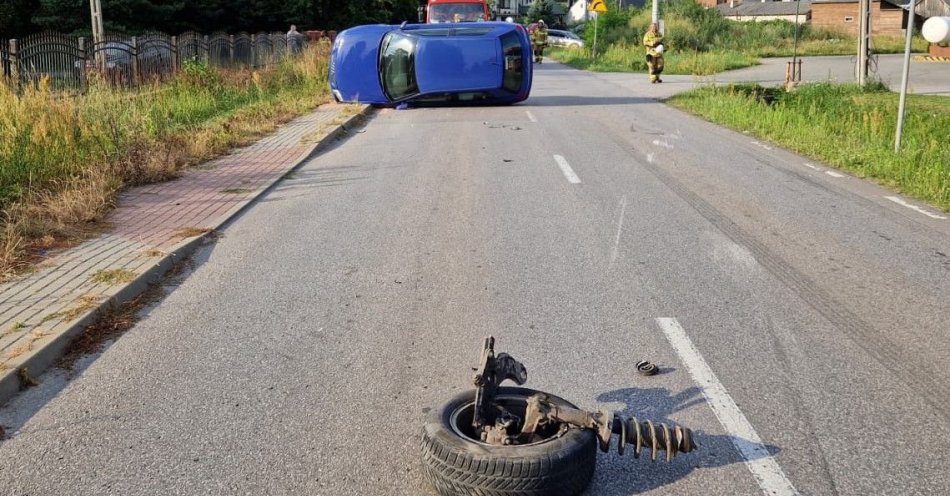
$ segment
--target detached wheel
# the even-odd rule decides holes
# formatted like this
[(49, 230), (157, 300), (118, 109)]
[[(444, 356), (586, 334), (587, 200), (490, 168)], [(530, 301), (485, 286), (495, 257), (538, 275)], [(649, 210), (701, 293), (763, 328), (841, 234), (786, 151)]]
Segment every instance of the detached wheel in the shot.
[[(546, 432), (539, 432), (541, 439), (530, 444), (506, 446), (490, 445), (479, 440), (472, 426), (475, 391), (471, 390), (456, 396), (438, 408), (429, 413), (422, 437), (422, 458), (424, 475), (442, 496), (468, 495), (489, 496), (569, 496), (579, 494), (589, 485), (595, 469), (596, 437), (592, 431), (565, 426), (550, 426)], [(527, 398), (539, 392), (528, 388), (500, 387), (495, 402), (523, 419)], [(564, 399), (545, 393), (552, 404), (576, 407)]]

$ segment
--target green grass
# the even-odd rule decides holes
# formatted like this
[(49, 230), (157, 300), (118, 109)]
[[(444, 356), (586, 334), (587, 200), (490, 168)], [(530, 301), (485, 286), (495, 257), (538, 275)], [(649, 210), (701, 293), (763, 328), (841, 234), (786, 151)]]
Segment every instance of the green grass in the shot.
[[(554, 59), (577, 68), (598, 72), (646, 72), (645, 52), (638, 46), (631, 46), (625, 43), (619, 43), (610, 46), (595, 58), (590, 56), (588, 51), (576, 49), (552, 49), (548, 54)], [(713, 51), (709, 52), (680, 52), (668, 54), (665, 58), (664, 74), (709, 75), (724, 71), (746, 67), (759, 64), (757, 58), (739, 53), (724, 51)]]
[[(800, 56), (825, 55), (851, 55), (856, 53), (857, 42), (856, 37), (829, 30), (813, 29), (808, 23), (799, 26), (787, 21), (736, 22), (723, 17), (716, 10), (703, 8), (693, 0), (670, 0), (664, 4), (666, 59), (665, 73), (703, 75), (756, 65), (761, 57), (789, 57), (796, 53)], [(598, 53), (594, 56), (587, 50), (551, 50), (551, 57), (578, 68), (604, 72), (646, 72), (645, 52), (641, 42), (651, 20), (651, 10), (631, 8), (607, 11), (598, 22)], [(875, 53), (903, 53), (905, 44), (904, 37), (873, 37), (872, 44)], [(593, 47), (594, 23), (588, 23), (584, 35), (586, 46)], [(927, 43), (918, 35), (913, 41), (914, 51), (926, 51)]]
[(908, 95), (901, 152), (893, 152), (899, 97), (879, 84), (863, 89), (855, 85), (822, 84), (802, 85), (791, 93), (777, 88), (766, 88), (756, 85), (734, 85), (722, 87), (704, 87), (673, 97), (669, 103), (720, 124), (763, 138), (800, 153), (864, 177), (872, 178), (909, 195), (933, 204), (945, 210), (950, 210), (950, 147), (947, 140), (947, 131), (950, 127), (950, 99), (937, 96)]

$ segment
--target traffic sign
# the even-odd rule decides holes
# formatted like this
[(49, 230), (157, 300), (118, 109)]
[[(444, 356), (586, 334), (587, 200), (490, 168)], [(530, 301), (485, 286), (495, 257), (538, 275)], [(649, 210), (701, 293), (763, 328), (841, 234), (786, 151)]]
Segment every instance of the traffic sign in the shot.
[(606, 13), (608, 9), (607, 7), (606, 0), (592, 0), (588, 7), (588, 11), (600, 13)]

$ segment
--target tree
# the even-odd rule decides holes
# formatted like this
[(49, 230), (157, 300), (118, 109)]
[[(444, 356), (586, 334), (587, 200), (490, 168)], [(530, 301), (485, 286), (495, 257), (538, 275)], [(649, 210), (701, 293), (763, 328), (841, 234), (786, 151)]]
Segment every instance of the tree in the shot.
[(33, 15), (39, 7), (39, 0), (4, 0), (0, 5), (0, 42), (4, 42), (8, 38), (19, 38), (31, 34), (37, 30), (36, 26), (32, 22)]
[(555, 18), (553, 13), (554, 5), (552, 0), (535, 0), (528, 12), (527, 16), (530, 22), (536, 22), (539, 20), (543, 19), (548, 26), (554, 25), (556, 19)]
[[(167, 31), (176, 12), (182, 9), (185, 1), (141, 0), (101, 0), (104, 27), (107, 32), (116, 32), (132, 34), (153, 30)], [(39, 0), (39, 8), (32, 21), (40, 28), (81, 35), (89, 35), (91, 31), (91, 14), (88, 0)]]

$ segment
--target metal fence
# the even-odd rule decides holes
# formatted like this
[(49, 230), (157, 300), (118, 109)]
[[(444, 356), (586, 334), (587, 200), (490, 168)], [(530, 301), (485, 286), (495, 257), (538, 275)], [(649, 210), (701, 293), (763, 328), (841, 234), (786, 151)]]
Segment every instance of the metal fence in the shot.
[(171, 77), (177, 72), (186, 61), (202, 61), (212, 66), (231, 68), (249, 67), (258, 68), (271, 65), (284, 55), (293, 53), (308, 42), (326, 39), (332, 42), (336, 32), (311, 31), (289, 40), (285, 33), (230, 34), (218, 33), (209, 36), (189, 31), (174, 37), (157, 31), (138, 36), (129, 36), (117, 33), (107, 33), (99, 43), (80, 37), (75, 37), (53, 32), (40, 33), (21, 39), (7, 40), (0, 45), (0, 67), (3, 81), (17, 89), (47, 79), (53, 88), (85, 90), (89, 74), (99, 74), (104, 81), (115, 86), (130, 87)]

